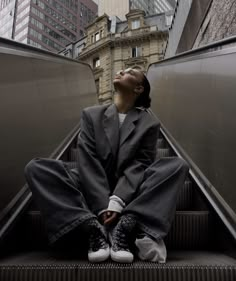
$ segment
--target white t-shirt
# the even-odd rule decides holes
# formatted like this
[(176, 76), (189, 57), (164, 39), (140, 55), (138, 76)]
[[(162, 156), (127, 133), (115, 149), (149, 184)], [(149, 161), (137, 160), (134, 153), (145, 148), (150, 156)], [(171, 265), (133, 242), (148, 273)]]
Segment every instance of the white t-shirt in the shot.
[(122, 113), (118, 113), (119, 116), (120, 128), (122, 124), (123, 123), (125, 118), (127, 114)]

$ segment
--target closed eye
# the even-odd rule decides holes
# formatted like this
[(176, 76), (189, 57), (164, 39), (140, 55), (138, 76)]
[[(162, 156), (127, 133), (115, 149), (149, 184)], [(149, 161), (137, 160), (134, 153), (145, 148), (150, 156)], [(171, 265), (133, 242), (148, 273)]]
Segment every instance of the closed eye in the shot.
[(132, 75), (135, 75), (134, 71), (132, 69), (129, 69), (125, 70), (125, 73), (128, 73)]

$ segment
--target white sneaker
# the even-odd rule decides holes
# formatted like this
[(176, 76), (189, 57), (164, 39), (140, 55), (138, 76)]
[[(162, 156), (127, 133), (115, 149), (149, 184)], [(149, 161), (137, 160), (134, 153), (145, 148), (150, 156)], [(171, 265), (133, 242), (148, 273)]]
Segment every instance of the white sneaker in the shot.
[(132, 263), (134, 259), (134, 257), (130, 250), (129, 243), (130, 245), (130, 239), (133, 231), (136, 224), (136, 221), (133, 216), (128, 215), (124, 215), (117, 224), (112, 231), (110, 235), (111, 247), (111, 259), (116, 262), (123, 263)]
[(111, 248), (111, 253), (110, 251), (111, 257), (111, 259), (114, 261), (121, 263), (132, 263), (134, 258), (133, 254), (128, 250), (119, 250), (115, 251), (114, 248)]
[(110, 250), (109, 245), (107, 241), (107, 236), (103, 227), (96, 219), (89, 219), (87, 223), (87, 229), (89, 230), (88, 235), (89, 233), (89, 240), (88, 259), (89, 261), (94, 263), (98, 262), (102, 262), (108, 259), (110, 255)]
[(106, 246), (108, 247), (97, 249), (99, 250), (93, 251), (91, 248), (88, 252), (88, 260), (93, 263), (102, 262), (108, 259), (110, 255), (110, 249), (108, 245)]

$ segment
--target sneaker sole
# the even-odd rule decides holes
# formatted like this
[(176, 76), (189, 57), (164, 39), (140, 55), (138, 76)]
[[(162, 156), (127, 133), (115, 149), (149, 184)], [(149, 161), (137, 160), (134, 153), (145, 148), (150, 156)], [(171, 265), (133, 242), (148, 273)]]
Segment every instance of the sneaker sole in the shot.
[(88, 260), (93, 263), (96, 263), (105, 261), (109, 258), (110, 254), (110, 251), (108, 247), (106, 250), (103, 250), (102, 249), (102, 253), (99, 254), (99, 251), (101, 251), (101, 250), (97, 251), (97, 252), (94, 252), (88, 253)]
[[(128, 253), (124, 251), (114, 252), (116, 251), (111, 250), (110, 255), (112, 260), (119, 263), (132, 263), (134, 258), (132, 254), (130, 252), (129, 254), (131, 255), (127, 256), (124, 256), (124, 254)], [(122, 253), (122, 252), (123, 252), (123, 256)]]

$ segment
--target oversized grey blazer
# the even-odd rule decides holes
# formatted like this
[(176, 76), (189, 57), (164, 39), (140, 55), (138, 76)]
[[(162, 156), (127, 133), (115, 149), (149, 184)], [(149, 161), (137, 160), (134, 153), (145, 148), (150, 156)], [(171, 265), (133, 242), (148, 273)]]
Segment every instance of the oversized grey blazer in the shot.
[(114, 195), (118, 195), (127, 205), (134, 197), (144, 178), (144, 172), (147, 167), (153, 163), (156, 158), (156, 147), (160, 126), (160, 121), (146, 111), (134, 107), (128, 113), (120, 129), (119, 128), (119, 119), (116, 104), (109, 105), (98, 105), (85, 108), (82, 112), (81, 117), (81, 129), (78, 140), (79, 159), (78, 160), (78, 169), (80, 185), (81, 190), (84, 195), (89, 208), (96, 214), (108, 207), (109, 200), (109, 196)]

